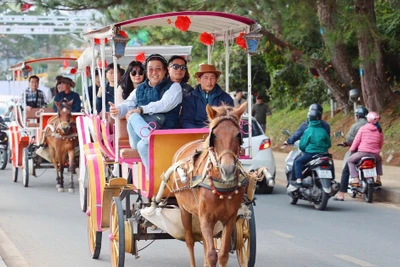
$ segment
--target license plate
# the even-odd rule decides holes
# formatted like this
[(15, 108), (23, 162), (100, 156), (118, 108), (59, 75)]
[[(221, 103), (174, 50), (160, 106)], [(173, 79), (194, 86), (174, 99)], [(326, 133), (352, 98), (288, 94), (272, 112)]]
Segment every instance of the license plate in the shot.
[(376, 177), (377, 175), (376, 168), (371, 168), (373, 169), (363, 169), (363, 173), (364, 177)]
[(332, 178), (332, 172), (329, 170), (318, 170), (318, 174), (319, 178)]

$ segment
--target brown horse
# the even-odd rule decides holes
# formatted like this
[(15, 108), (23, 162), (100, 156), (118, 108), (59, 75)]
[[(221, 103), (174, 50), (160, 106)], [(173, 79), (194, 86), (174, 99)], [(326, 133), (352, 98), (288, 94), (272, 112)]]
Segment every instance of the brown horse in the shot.
[(76, 125), (72, 118), (72, 110), (71, 108), (73, 101), (68, 101), (64, 100), (60, 102), (54, 102), (58, 110), (58, 115), (50, 119), (44, 131), (45, 141), (49, 147), (49, 151), (52, 161), (57, 173), (57, 187), (59, 192), (64, 192), (64, 178), (63, 174), (67, 155), (68, 155), (69, 165), (69, 170), (71, 175), (69, 187), (69, 192), (75, 192), (74, 187), (73, 175), (75, 168), (75, 148), (79, 142), (78, 141)]
[[(205, 142), (195, 141), (187, 144), (177, 151), (174, 157), (174, 162), (182, 161), (194, 154), (195, 151), (203, 151), (197, 157), (193, 157), (192, 166), (187, 167), (187, 174), (190, 179), (190, 187), (179, 178), (179, 171), (174, 175), (175, 195), (180, 208), (183, 225), (185, 229), (185, 239), (190, 255), (190, 265), (195, 267), (194, 246), (195, 239), (192, 230), (192, 216), (198, 216), (204, 244), (204, 266), (216, 266), (218, 260), (220, 266), (226, 266), (228, 261), (232, 233), (236, 222), (238, 211), (241, 205), (248, 181), (238, 161), (242, 139), (240, 124), (240, 119), (248, 104), (244, 103), (237, 109), (228, 106), (212, 107), (207, 105), (206, 109), (209, 121), (210, 132)], [(223, 225), (221, 246), (218, 254), (214, 245), (213, 232), (215, 225), (219, 220)]]

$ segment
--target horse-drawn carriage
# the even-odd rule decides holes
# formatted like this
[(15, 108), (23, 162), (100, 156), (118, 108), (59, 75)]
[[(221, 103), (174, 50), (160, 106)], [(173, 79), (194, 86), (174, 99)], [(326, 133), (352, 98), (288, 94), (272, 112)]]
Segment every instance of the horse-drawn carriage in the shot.
[[(51, 159), (50, 154), (47, 150), (42, 147), (45, 140), (46, 130), (51, 129), (51, 125), (57, 122), (58, 114), (51, 108), (32, 108), (28, 110), (19, 104), (16, 104), (13, 109), (15, 113), (14, 116), (15, 120), (11, 124), (10, 128), (12, 155), (11, 156), (13, 181), (18, 182), (18, 170), (21, 170), (22, 176), (22, 181), (24, 186), (28, 188), (30, 176), (36, 176), (36, 169), (52, 168), (54, 165)], [(13, 74), (14, 82), (20, 82), (21, 77), (28, 78), (33, 69), (34, 65), (39, 64), (50, 64), (67, 65), (73, 68), (77, 67), (76, 58), (53, 57), (55, 58), (45, 58), (30, 60), (18, 63), (8, 68)], [(74, 119), (83, 113), (73, 113), (72, 118)], [(22, 93), (22, 102), (25, 98), (25, 89)]]
[[(100, 120), (96, 115), (77, 119), (82, 121), (81, 126), (85, 125), (84, 120), (92, 122), (93, 126), (92, 135), (84, 134), (91, 131), (82, 126), (82, 138), (86, 138), (87, 143), (83, 145), (88, 173), (87, 207), (89, 248), (93, 258), (98, 258), (100, 254), (102, 232), (110, 228), (109, 237), (113, 266), (124, 266), (125, 252), (133, 254), (138, 258), (140, 240), (171, 239), (185, 240), (189, 249), (191, 266), (195, 265), (193, 247), (195, 241), (203, 241), (205, 248), (205, 262), (211, 266), (215, 266), (218, 259), (220, 266), (226, 266), (229, 252), (236, 251), (240, 266), (254, 266), (256, 255), (256, 232), (253, 206), (256, 181), (269, 175), (265, 167), (250, 173), (241, 166), (240, 159), (242, 129), (240, 119), (246, 108), (245, 104), (237, 109), (226, 106), (215, 108), (208, 107), (207, 112), (210, 122), (210, 128), (194, 129), (154, 130), (149, 137), (149, 168), (147, 176), (137, 151), (127, 148), (126, 120), (116, 120), (113, 135), (106, 119)], [(190, 21), (188, 30), (200, 33), (209, 32), (215, 40), (224, 40), (228, 51), (230, 42), (242, 32), (247, 33), (256, 26), (256, 21), (240, 16), (216, 12), (173, 12), (129, 20), (86, 33), (85, 36), (94, 44), (94, 39), (103, 40), (107, 38), (112, 40), (113, 55), (116, 55), (118, 37), (124, 27), (149, 26), (173, 26), (176, 21), (183, 18)], [(114, 171), (122, 169), (118, 176), (105, 174), (108, 165), (114, 165)], [(226, 86), (229, 87), (229, 61), (226, 66)], [(100, 41), (103, 45), (99, 48), (104, 50), (105, 41)], [(133, 204), (131, 200), (132, 195), (137, 199)], [(208, 58), (211, 64), (211, 47)], [(249, 77), (249, 90), (251, 93), (251, 82)], [(117, 55), (112, 61), (117, 64)], [(248, 54), (248, 64), (252, 59)], [(115, 168), (116, 162), (120, 167)]]

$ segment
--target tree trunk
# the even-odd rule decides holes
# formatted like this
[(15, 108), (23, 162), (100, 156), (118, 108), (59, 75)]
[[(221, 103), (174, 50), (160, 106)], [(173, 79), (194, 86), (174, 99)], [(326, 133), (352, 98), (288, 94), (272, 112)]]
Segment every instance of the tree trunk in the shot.
[(383, 66), (383, 60), (381, 46), (376, 26), (376, 21), (374, 9), (374, 0), (355, 0), (355, 11), (359, 18), (358, 41), (358, 45), (360, 64), (361, 85), (362, 89), (363, 99), (368, 109), (376, 111), (381, 111), (386, 103), (389, 101), (392, 94), (389, 85), (386, 80), (386, 77)]

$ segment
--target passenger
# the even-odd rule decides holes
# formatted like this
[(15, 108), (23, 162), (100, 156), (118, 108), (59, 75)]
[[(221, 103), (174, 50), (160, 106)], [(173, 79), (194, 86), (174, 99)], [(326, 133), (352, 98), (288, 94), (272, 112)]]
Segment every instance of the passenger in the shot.
[(287, 190), (290, 192), (294, 191), (301, 186), (302, 182), (302, 173), (303, 165), (309, 161), (314, 155), (321, 153), (327, 153), (329, 148), (331, 147), (331, 142), (330, 137), (326, 131), (321, 124), (321, 114), (319, 110), (311, 109), (308, 114), (308, 126), (302, 135), (299, 146), (300, 150), (303, 152), (300, 157), (297, 158), (294, 164), (294, 170), (296, 179), (295, 183), (290, 184)]
[(177, 128), (178, 124), (178, 116), (182, 99), (182, 89), (179, 83), (173, 82), (166, 78), (168, 64), (164, 57), (158, 54), (152, 54), (147, 58), (145, 66), (147, 79), (142, 83), (131, 93), (127, 99), (117, 106), (110, 102), (110, 113), (113, 118), (119, 118), (126, 117), (127, 121), (127, 129), (129, 136), (129, 141), (130, 145), (133, 149), (137, 149), (146, 170), (146, 174), (148, 177), (148, 137), (153, 129), (149, 123), (154, 121), (157, 129), (170, 129)]
[(220, 71), (216, 70), (215, 66), (206, 64), (199, 65), (199, 70), (195, 75), (199, 83), (194, 90), (185, 97), (182, 102), (182, 109), (180, 117), (181, 128), (202, 128), (207, 126), (208, 120), (206, 112), (206, 105), (209, 104), (212, 106), (218, 106), (224, 103), (233, 107), (234, 103), (232, 97), (227, 93), (223, 91), (217, 83), (221, 73)]
[[(357, 121), (350, 127), (349, 131), (346, 136), (346, 139), (342, 146), (351, 146), (354, 140), (357, 133), (361, 127), (368, 123), (366, 116), (368, 114), (368, 110), (364, 107), (358, 107), (355, 113), (357, 118)], [(341, 181), (340, 185), (341, 185), (340, 191), (334, 199), (334, 200), (339, 201), (343, 201), (344, 199), (344, 195), (347, 191), (349, 180), (350, 173), (349, 172), (349, 167), (347, 161), (346, 161), (344, 167), (342, 171)]]
[[(93, 107), (92, 111), (93, 109), (94, 111), (93, 99), (93, 85), (95, 85), (95, 94), (96, 96), (98, 92), (100, 87), (100, 81), (99, 70), (97, 69), (95, 69), (95, 73), (94, 82), (92, 80), (92, 86), (91, 84), (88, 88), (88, 101), (90, 102), (90, 106)], [(96, 101), (95, 102), (96, 104)]]
[(24, 100), (24, 95), (22, 93), (21, 102), (21, 106), (27, 110), (28, 111), (32, 108), (43, 108), (47, 107), (47, 103), (45, 101), (45, 97), (44, 93), (40, 90), (38, 89), (39, 83), (39, 77), (35, 75), (33, 75), (29, 77), (29, 86), (25, 91), (25, 98)]
[(52, 96), (53, 99), (58, 92), (57, 87), (58, 84), (60, 84), (60, 80), (64, 77), (60, 75), (57, 75), (54, 82), (55, 82), (54, 84), (55, 86), (51, 88), (50, 89)]
[(359, 186), (359, 181), (358, 172), (356, 168), (356, 165), (362, 157), (374, 157), (376, 160), (376, 169), (377, 173), (376, 184), (378, 185), (382, 185), (380, 176), (383, 174), (382, 165), (382, 160), (379, 154), (383, 145), (383, 136), (382, 129), (379, 123), (380, 117), (378, 113), (374, 112), (369, 112), (366, 116), (368, 123), (361, 127), (357, 133), (349, 151), (353, 152), (358, 151), (348, 158), (348, 162), (350, 173), (350, 175), (353, 179), (352, 183), (349, 183), (353, 186)]
[[(75, 82), (71, 81), (73, 80), (67, 77), (63, 77), (61, 80), (61, 85), (62, 91), (57, 94), (54, 99), (54, 103), (55, 102), (60, 102), (66, 99), (69, 101), (73, 100), (72, 108), (72, 112), (81, 112), (82, 107), (81, 106), (81, 100), (79, 94), (71, 90), (71, 87), (75, 87)], [(56, 106), (55, 103), (53, 105), (53, 109), (56, 113), (58, 111)]]
[(127, 70), (123, 76), (121, 78), (121, 82), (117, 89), (117, 94), (118, 102), (119, 104), (123, 102), (123, 100), (127, 99), (133, 90), (141, 83), (145, 80), (144, 67), (142, 63), (138, 61), (133, 61), (129, 63)]
[(183, 97), (184, 97), (194, 90), (191, 86), (187, 83), (190, 77), (189, 72), (187, 66), (187, 62), (185, 58), (181, 56), (175, 55), (169, 59), (168, 64), (168, 76), (171, 81), (174, 82), (180, 83), (180, 84), (182, 88)]
[[(107, 81), (105, 86), (106, 90), (106, 95), (105, 93), (106, 99), (105, 103), (106, 107), (106, 112), (109, 112), (110, 107), (108, 103), (110, 102), (114, 103), (114, 87), (115, 83), (114, 78), (114, 67), (113, 63), (112, 63), (107, 66), (107, 67), (105, 71)], [(102, 90), (104, 90), (100, 87), (97, 93), (96, 104), (96, 109), (99, 114), (102, 110)], [(118, 73), (117, 77), (117, 81), (119, 81), (121, 77), (121, 73), (122, 71), (119, 64), (117, 64)]]

